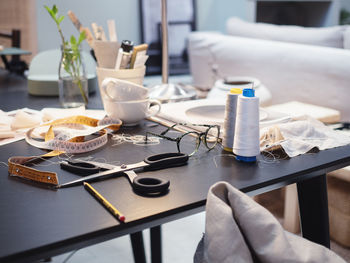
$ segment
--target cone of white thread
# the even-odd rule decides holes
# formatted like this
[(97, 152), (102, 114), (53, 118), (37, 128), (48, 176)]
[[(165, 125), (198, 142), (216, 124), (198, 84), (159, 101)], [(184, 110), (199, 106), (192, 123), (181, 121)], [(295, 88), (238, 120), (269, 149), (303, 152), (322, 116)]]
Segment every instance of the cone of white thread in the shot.
[(235, 129), (235, 133), (233, 143), (233, 152), (236, 156), (236, 159), (241, 161), (250, 162), (256, 161), (256, 156), (260, 154), (259, 141), (259, 98), (254, 96), (254, 89), (243, 89), (243, 95), (238, 96), (237, 107), (236, 122)]
[(238, 98), (242, 91), (241, 89), (233, 88), (227, 95), (225, 109), (225, 113), (223, 129), (223, 140), (222, 144), (224, 148), (225, 151), (232, 152), (235, 128), (236, 116), (237, 104)]

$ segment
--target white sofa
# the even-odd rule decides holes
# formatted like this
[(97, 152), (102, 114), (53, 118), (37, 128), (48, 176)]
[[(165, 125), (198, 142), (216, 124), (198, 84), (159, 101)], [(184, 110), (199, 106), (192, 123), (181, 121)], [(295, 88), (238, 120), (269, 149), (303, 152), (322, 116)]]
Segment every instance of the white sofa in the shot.
[[(189, 38), (189, 49), (190, 67), (194, 85), (202, 89), (211, 89), (216, 78), (223, 78), (229, 76), (251, 76), (257, 78), (270, 90), (272, 97), (269, 104), (275, 104), (287, 102), (293, 100), (332, 108), (340, 111), (342, 121), (350, 121), (350, 50), (343, 47), (350, 48), (350, 27), (342, 26), (327, 28), (305, 28), (293, 26), (278, 26), (259, 23), (258, 24), (248, 23), (236, 18), (232, 18), (227, 21), (227, 30), (231, 35), (222, 34), (215, 32), (193, 32)], [(216, 68), (217, 74), (214, 74), (213, 68)]]
[[(248, 23), (236, 18), (230, 18), (227, 23), (227, 35), (214, 32), (193, 32), (189, 38), (189, 49), (190, 67), (194, 85), (202, 89), (208, 90), (212, 88), (216, 78), (224, 78), (230, 76), (250, 76), (259, 79), (271, 93), (272, 97), (269, 103), (276, 104), (291, 101), (297, 101), (336, 109), (341, 113), (341, 121), (350, 122), (350, 26), (341, 26), (326, 28), (305, 28), (294, 26), (279, 26), (260, 23)], [(350, 209), (349, 204), (350, 196), (349, 192), (350, 184), (350, 166), (333, 172), (328, 175), (328, 191), (330, 218), (330, 232), (332, 239), (350, 248)], [(285, 207), (285, 227), (292, 232), (298, 231), (298, 218), (296, 189), (293, 185), (287, 187)]]

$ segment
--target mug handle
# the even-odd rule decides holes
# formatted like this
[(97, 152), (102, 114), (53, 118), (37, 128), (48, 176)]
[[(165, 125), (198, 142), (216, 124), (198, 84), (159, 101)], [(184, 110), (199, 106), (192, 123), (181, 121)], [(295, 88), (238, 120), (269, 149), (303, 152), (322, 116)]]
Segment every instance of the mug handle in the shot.
[[(153, 116), (154, 116), (160, 112), (161, 108), (161, 102), (158, 100), (149, 100), (150, 103), (149, 104), (148, 113), (147, 111), (146, 118)], [(159, 107), (157, 108), (159, 109), (155, 110), (150, 111), (151, 106), (154, 106), (152, 105), (156, 105)]]
[(110, 100), (114, 100), (114, 98), (108, 93), (107, 88), (108, 84), (111, 82), (116, 85), (118, 84), (115, 78), (106, 78), (102, 81), (101, 85), (101, 89), (102, 91)]

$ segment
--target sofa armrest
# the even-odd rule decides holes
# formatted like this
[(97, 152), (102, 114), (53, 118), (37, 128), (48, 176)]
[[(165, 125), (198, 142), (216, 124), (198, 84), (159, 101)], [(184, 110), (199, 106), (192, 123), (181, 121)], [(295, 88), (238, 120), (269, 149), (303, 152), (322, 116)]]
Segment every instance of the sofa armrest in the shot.
[(350, 122), (350, 51), (342, 49), (307, 45), (266, 40), (255, 39), (201, 32), (193, 32), (189, 38), (189, 49), (190, 67), (194, 83), (197, 87), (209, 89), (214, 85), (215, 77), (212, 68), (215, 64), (220, 78), (228, 76), (250, 76), (258, 78), (272, 93), (271, 104), (283, 103), (293, 100), (332, 108), (341, 111), (341, 120)]

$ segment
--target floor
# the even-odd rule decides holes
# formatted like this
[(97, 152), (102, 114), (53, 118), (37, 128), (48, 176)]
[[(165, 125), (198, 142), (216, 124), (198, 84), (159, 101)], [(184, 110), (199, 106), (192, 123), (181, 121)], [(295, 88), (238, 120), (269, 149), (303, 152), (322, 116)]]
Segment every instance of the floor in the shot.
[[(205, 214), (203, 212), (192, 216), (165, 224), (162, 227), (163, 261), (167, 263), (176, 262), (193, 262), (193, 256), (198, 243), (202, 236), (204, 229)], [(71, 258), (69, 258), (67, 262), (72, 263), (84, 262), (85, 263), (98, 263), (133, 262), (131, 246), (129, 236), (125, 236), (120, 238), (115, 239), (82, 249), (75, 252)], [(144, 231), (144, 239), (146, 251), (147, 262), (150, 262), (149, 247), (149, 231)], [(70, 256), (71, 252), (53, 258), (52, 263), (62, 263)]]
[[(193, 262), (193, 256), (197, 245), (202, 236), (205, 225), (205, 214), (204, 212), (179, 220), (162, 225), (163, 261), (167, 263), (188, 262)], [(113, 262), (133, 262), (131, 246), (128, 235), (120, 238), (115, 239), (79, 250), (57, 256), (52, 259), (52, 263), (61, 263), (65, 262), (74, 263), (82, 262), (87, 263), (98, 263), (102, 262), (106, 263)], [(280, 191), (274, 191), (270, 193), (258, 196), (257, 201), (271, 211), (279, 220), (282, 224), (283, 208), (283, 199)], [(350, 263), (350, 248), (345, 248), (334, 242), (331, 242), (331, 249), (339, 255), (345, 260)], [(149, 232), (144, 230), (144, 239), (147, 257), (147, 261), (150, 262), (149, 247)]]

